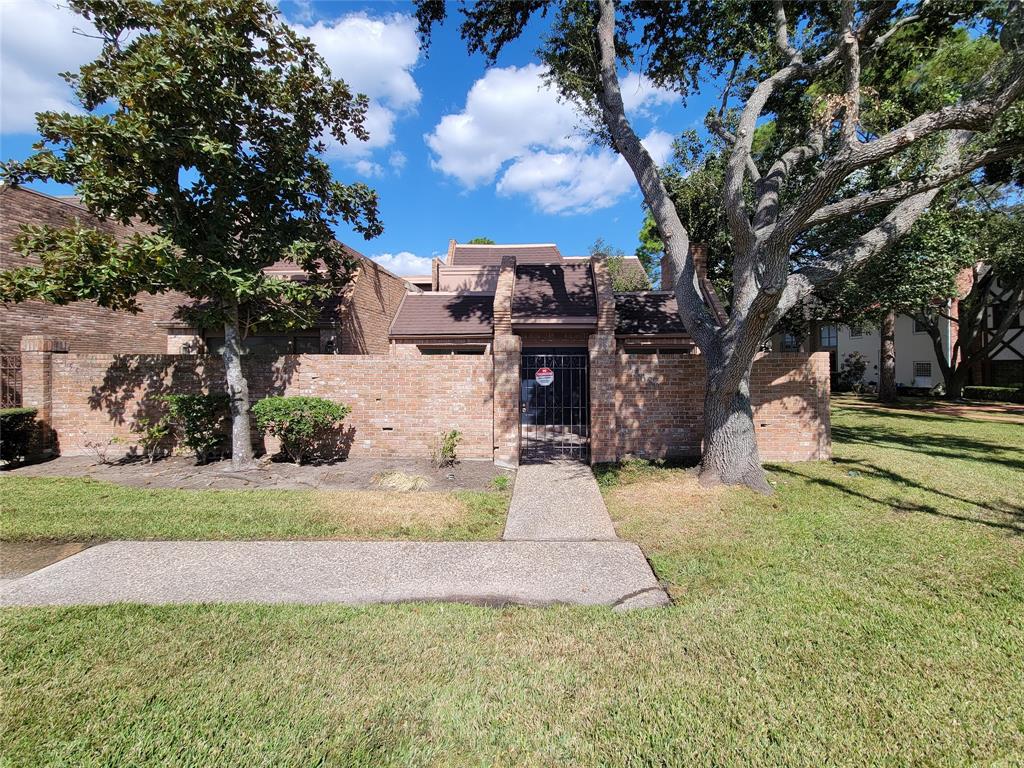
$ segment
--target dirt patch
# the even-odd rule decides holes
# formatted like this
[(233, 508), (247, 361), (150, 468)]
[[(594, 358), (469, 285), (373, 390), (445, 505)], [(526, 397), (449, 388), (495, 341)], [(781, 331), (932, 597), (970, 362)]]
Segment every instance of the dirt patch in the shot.
[(426, 459), (351, 459), (333, 464), (297, 466), (289, 463), (265, 462), (250, 470), (234, 470), (228, 460), (197, 466), (191, 457), (169, 457), (150, 464), (138, 460), (105, 465), (88, 456), (65, 456), (43, 463), (7, 470), (12, 475), (26, 477), (86, 477), (133, 487), (203, 490), (211, 489), (362, 490), (383, 493), (374, 479), (384, 474), (397, 472), (426, 478), (426, 484), (417, 490), (443, 491), (462, 490), (488, 490), (493, 488), (495, 478), (510, 475), (509, 471), (498, 468), (490, 461), (462, 461), (449, 468), (437, 469)]
[(69, 543), (35, 542), (0, 542), (0, 584), (14, 580), (78, 553), (92, 545), (83, 542)]

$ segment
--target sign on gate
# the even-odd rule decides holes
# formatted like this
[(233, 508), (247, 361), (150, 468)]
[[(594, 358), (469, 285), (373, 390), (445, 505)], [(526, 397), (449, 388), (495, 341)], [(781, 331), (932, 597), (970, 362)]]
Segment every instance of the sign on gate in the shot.
[(540, 367), (535, 374), (535, 381), (541, 386), (548, 386), (552, 384), (554, 380), (554, 373), (552, 369), (545, 367)]

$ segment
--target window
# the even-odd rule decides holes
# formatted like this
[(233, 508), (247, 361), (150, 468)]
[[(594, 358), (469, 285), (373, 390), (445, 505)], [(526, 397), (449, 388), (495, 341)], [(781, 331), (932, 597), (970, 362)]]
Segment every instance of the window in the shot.
[(421, 355), (444, 355), (448, 356), (457, 355), (483, 355), (485, 352), (485, 347), (420, 347), (420, 351)]
[(932, 374), (932, 364), (928, 361), (913, 362), (913, 373), (915, 378), (931, 378)]
[(626, 346), (625, 353), (629, 355), (651, 355), (656, 354), (661, 356), (672, 355), (686, 355), (690, 354), (690, 349), (686, 347), (659, 347), (637, 346)]
[[(1003, 321), (1009, 308), (1008, 303), (1003, 302), (992, 305), (992, 322), (991, 327), (993, 330), (998, 328)], [(1009, 328), (1021, 328), (1021, 322), (1020, 311), (1017, 316), (1011, 320)]]
[[(257, 355), (314, 354), (320, 354), (320, 342), (319, 335), (306, 335), (264, 334), (247, 337), (243, 342), (243, 348), (247, 353)], [(220, 354), (224, 344), (224, 336), (206, 335), (205, 341), (208, 354)]]
[(782, 346), (781, 351), (786, 352), (794, 352), (799, 351), (800, 343), (800, 339), (795, 334), (789, 333), (784, 333), (782, 341)]
[(824, 348), (835, 348), (837, 345), (837, 329), (835, 325), (825, 325), (820, 328), (820, 345)]
[(914, 317), (913, 333), (918, 334), (924, 334), (928, 333), (928, 324), (925, 318), (918, 316)]
[(849, 330), (851, 338), (860, 338), (864, 336), (864, 332), (862, 328), (857, 326), (850, 326)]

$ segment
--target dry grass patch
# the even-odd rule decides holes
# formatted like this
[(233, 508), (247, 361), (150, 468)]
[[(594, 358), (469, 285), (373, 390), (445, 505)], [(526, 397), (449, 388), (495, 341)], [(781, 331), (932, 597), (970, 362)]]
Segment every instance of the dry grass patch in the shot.
[(418, 528), (425, 531), (438, 531), (452, 524), (463, 520), (472, 512), (470, 502), (458, 493), (450, 492), (428, 492), (410, 493), (396, 490), (355, 492), (347, 491), (323, 491), (315, 493), (313, 499), (325, 521), (351, 531), (379, 532), (389, 530)]
[(471, 491), (406, 493), (395, 491), (181, 490), (171, 489), (141, 489), (81, 478), (38, 478), (0, 477), (0, 539), (7, 541), (80, 541), (109, 539), (222, 540), (270, 539), (367, 539), (494, 540), (500, 536), (508, 503), (508, 493)]
[(717, 539), (735, 532), (733, 522), (720, 506), (724, 489), (703, 487), (698, 481), (696, 469), (667, 471), (647, 480), (620, 485), (606, 491), (606, 502), (620, 535), (624, 538), (637, 541), (654, 549), (668, 547), (691, 546), (703, 539)]
[(430, 480), (422, 475), (408, 473), (397, 470), (389, 470), (375, 475), (372, 480), (374, 484), (383, 490), (405, 492), (425, 490), (430, 487)]

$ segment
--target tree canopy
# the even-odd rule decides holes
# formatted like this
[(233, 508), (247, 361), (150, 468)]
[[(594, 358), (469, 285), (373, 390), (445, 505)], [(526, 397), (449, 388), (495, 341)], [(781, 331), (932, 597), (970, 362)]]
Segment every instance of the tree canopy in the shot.
[[(113, 309), (136, 310), (136, 294), (178, 291), (194, 300), (185, 315), (200, 326), (224, 328), (228, 385), (236, 425), (234, 455), (248, 461), (248, 393), (239, 362), (241, 334), (257, 327), (307, 325), (315, 315), (317, 304), (349, 279), (353, 261), (334, 239), (332, 226), (343, 221), (369, 239), (381, 232), (376, 193), (365, 185), (336, 182), (322, 156), (328, 141), (366, 140), (366, 99), (335, 78), (312, 44), (281, 21), (274, 5), (263, 0), (70, 0), (71, 7), (91, 22), (103, 40), (99, 58), (64, 76), (85, 109), (85, 114), (42, 112), (36, 117), (41, 140), (27, 161), (3, 163), (2, 176), (11, 185), (43, 179), (72, 185), (88, 210), (101, 218), (137, 225), (136, 233), (122, 242), (83, 224), (61, 230), (48, 226), (28, 227), (15, 242), (20, 251), (38, 256), (42, 265), (9, 271), (0, 276), (0, 297), (9, 302), (35, 298), (62, 303), (88, 298)], [(285, 280), (264, 273), (265, 268), (281, 260), (305, 272), (306, 280)]]
[[(495, 0), (463, 4), (461, 32), (471, 50), (493, 61), (535, 15), (550, 19), (540, 52), (554, 87), (590, 118), (597, 135), (621, 154), (632, 170), (675, 270), (679, 315), (706, 360), (705, 434), (701, 470), (702, 481), (740, 483), (769, 492), (755, 442), (749, 380), (753, 359), (779, 319), (819, 287), (889, 246), (909, 231), (943, 185), (993, 163), (1010, 162), (1024, 151), (1024, 19), (1019, 0), (984, 2), (763, 2), (690, 3), (680, 0), (652, 3), (641, 0), (540, 0), (511, 4)], [(691, 238), (661, 173), (641, 143), (623, 103), (619, 71), (636, 67), (657, 85), (675, 91), (683, 104), (695, 93), (714, 89), (718, 106), (705, 119), (725, 158), (720, 194), (731, 240), (730, 267), (732, 290), (728, 316), (723, 322), (705, 303), (688, 249)], [(992, 53), (964, 88), (916, 87), (916, 99), (904, 99), (901, 78), (897, 102), (887, 98), (887, 86), (932, 57), (942, 41), (958, 34), (985, 40)], [(810, 231), (853, 219), (870, 225), (822, 253), (801, 249), (799, 242)], [(423, 36), (447, 15), (441, 0), (420, 0), (418, 14)], [(953, 56), (942, 66), (956, 73), (961, 65)]]

